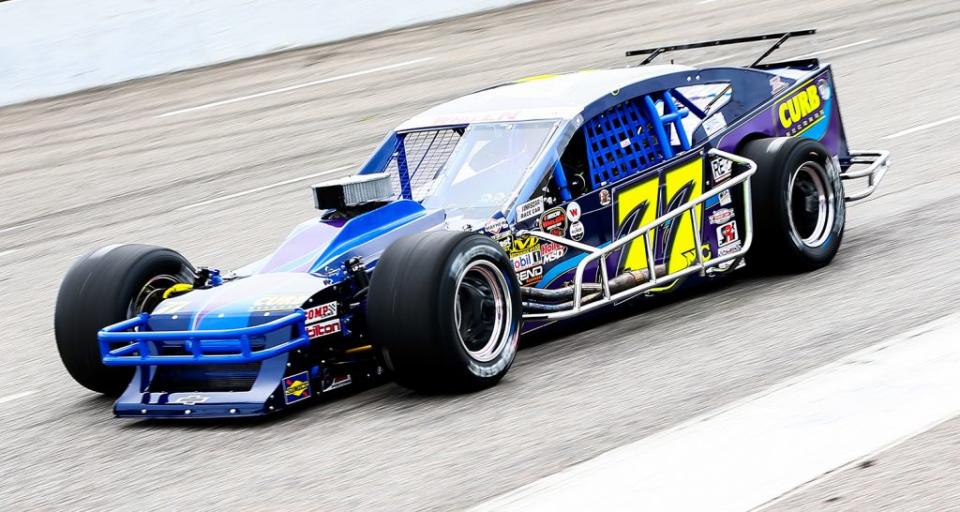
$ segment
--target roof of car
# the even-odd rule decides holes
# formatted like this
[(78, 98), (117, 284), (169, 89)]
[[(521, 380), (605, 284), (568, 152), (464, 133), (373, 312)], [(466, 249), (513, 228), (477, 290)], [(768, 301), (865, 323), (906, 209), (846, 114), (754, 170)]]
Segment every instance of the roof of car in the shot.
[(479, 91), (438, 105), (404, 122), (397, 130), (405, 130), (424, 127), (467, 124), (481, 122), (514, 121), (541, 119), (570, 119), (578, 115), (587, 105), (608, 94), (615, 93), (624, 87), (644, 80), (675, 72), (688, 71), (694, 68), (678, 65), (652, 65), (639, 67), (583, 71), (572, 73), (536, 76)]

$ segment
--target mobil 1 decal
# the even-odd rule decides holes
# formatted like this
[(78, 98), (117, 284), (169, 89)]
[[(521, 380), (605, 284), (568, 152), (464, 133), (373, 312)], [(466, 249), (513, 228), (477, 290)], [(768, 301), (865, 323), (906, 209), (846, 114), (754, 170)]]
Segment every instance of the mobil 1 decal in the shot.
[[(614, 231), (617, 239), (621, 238), (696, 197), (702, 194), (704, 187), (704, 158), (698, 154), (698, 157), (678, 164), (654, 175), (644, 177), (616, 188), (614, 192)], [(679, 271), (695, 262), (697, 249), (693, 229), (702, 230), (703, 205), (698, 205), (694, 210), (694, 218), (687, 212), (661, 225), (652, 231), (649, 238), (656, 263), (666, 263), (668, 273)], [(620, 254), (619, 271), (647, 269), (647, 236), (640, 236), (629, 244)]]

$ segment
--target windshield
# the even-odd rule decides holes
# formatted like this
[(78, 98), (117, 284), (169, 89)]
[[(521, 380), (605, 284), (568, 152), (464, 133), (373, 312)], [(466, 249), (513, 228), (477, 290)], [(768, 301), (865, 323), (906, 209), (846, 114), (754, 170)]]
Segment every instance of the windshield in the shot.
[[(463, 127), (423, 130), (398, 134), (397, 148), (384, 170), (394, 176), (397, 193), (421, 202), (427, 208), (441, 208), (474, 218), (489, 217), (508, 200), (529, 168), (533, 165), (556, 125), (556, 121), (533, 121), (504, 123), (479, 123)], [(405, 171), (408, 177), (406, 185), (400, 177)]]

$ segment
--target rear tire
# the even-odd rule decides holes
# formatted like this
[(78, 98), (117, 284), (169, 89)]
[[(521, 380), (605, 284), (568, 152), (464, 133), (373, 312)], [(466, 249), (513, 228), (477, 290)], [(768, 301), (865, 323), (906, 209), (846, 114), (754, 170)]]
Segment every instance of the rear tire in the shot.
[(751, 182), (755, 236), (748, 262), (752, 266), (766, 272), (807, 272), (826, 266), (834, 258), (841, 244), (845, 221), (845, 206), (843, 189), (839, 172), (828, 150), (818, 142), (802, 138), (770, 138), (749, 142), (740, 153), (756, 162), (758, 169)]
[(382, 347), (385, 362), (399, 384), (421, 392), (468, 392), (492, 386), (501, 380), (515, 359), (518, 347), (521, 317), (520, 288), (510, 261), (500, 246), (487, 237), (467, 232), (436, 231), (409, 236), (398, 240), (388, 247), (374, 269), (369, 289), (367, 311), (371, 340)]
[(119, 395), (129, 383), (134, 373), (133, 367), (108, 367), (102, 364), (97, 334), (103, 327), (152, 310), (162, 299), (163, 290), (179, 282), (191, 283), (193, 279), (193, 268), (183, 256), (172, 250), (146, 245), (116, 245), (103, 248), (81, 257), (68, 271), (60, 287), (55, 308), (55, 336), (61, 359), (67, 370), (78, 383), (93, 391), (112, 396)]

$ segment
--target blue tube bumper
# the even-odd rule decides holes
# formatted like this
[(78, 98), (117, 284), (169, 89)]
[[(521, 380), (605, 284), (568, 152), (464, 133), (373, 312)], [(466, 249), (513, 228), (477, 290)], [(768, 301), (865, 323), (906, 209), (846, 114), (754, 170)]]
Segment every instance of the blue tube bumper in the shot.
[[(147, 331), (150, 315), (145, 312), (138, 316), (106, 327), (97, 334), (103, 362), (107, 366), (201, 365), (240, 364), (263, 361), (309, 345), (305, 325), (306, 314), (301, 308), (288, 315), (260, 325), (229, 329), (185, 331)], [(296, 334), (287, 341), (268, 347), (262, 342), (260, 348), (254, 349), (254, 340), (265, 340), (265, 335), (292, 327)], [(172, 350), (179, 353), (168, 353)]]

